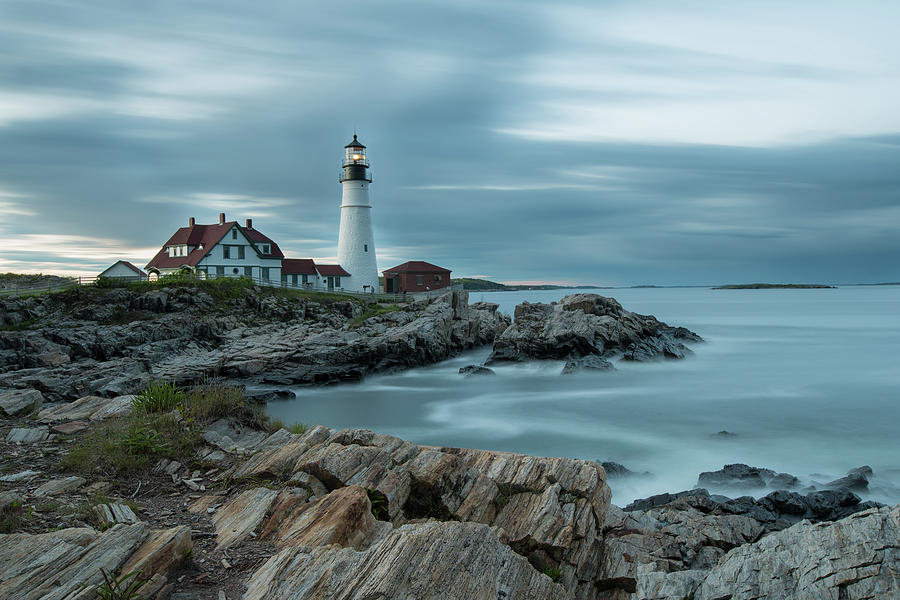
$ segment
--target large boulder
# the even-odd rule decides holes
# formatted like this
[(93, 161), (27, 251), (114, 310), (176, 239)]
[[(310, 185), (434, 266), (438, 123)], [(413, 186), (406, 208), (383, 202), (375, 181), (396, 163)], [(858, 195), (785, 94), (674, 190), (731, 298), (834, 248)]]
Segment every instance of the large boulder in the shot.
[[(627, 311), (614, 299), (592, 294), (580, 293), (564, 297), (558, 304), (524, 303), (516, 306), (513, 324), (494, 340), (493, 352), (487, 363), (536, 359), (569, 360), (595, 355), (606, 358), (615, 357), (639, 361), (660, 358), (682, 358), (690, 351), (682, 342), (700, 342), (701, 338), (687, 329), (672, 327), (651, 316), (641, 315)], [(574, 361), (567, 371), (577, 370), (580, 364)], [(591, 367), (608, 368), (601, 363), (591, 363)]]
[(33, 389), (15, 389), (11, 390), (0, 390), (0, 414), (8, 416), (17, 416), (25, 414), (29, 414), (40, 410), (43, 402), (43, 396), (40, 391)]

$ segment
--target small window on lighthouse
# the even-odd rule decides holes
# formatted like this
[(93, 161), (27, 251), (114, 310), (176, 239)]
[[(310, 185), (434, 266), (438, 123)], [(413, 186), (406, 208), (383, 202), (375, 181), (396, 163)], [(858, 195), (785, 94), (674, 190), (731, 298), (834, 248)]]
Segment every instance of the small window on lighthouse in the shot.
[(366, 243), (364, 246), (364, 252), (367, 252), (368, 250), (368, 246)]

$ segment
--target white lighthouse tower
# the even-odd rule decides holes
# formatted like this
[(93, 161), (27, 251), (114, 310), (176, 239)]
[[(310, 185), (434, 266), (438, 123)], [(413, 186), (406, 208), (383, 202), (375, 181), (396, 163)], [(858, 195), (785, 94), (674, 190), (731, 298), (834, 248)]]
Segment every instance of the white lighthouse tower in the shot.
[(342, 173), (339, 180), (342, 184), (341, 215), (338, 246), (338, 262), (351, 276), (342, 280), (342, 288), (350, 290), (376, 292), (380, 291), (376, 261), (371, 206), (368, 187), (372, 180), (367, 171), (369, 164), (366, 158), (366, 147), (359, 142), (355, 133), (353, 139), (345, 148), (345, 155), (342, 165)]

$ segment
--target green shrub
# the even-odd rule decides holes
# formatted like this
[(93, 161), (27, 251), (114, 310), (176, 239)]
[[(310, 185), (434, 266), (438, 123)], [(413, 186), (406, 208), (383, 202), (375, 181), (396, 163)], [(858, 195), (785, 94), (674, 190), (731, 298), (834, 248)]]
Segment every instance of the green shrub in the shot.
[(94, 591), (101, 600), (133, 600), (139, 598), (139, 590), (148, 580), (138, 578), (139, 571), (134, 571), (124, 575), (120, 578), (116, 578), (101, 567), (100, 571), (104, 579), (104, 583), (98, 586)]
[(132, 404), (136, 409), (151, 413), (170, 412), (184, 403), (186, 397), (184, 391), (176, 386), (172, 383), (164, 381), (152, 381), (132, 400)]
[(562, 573), (561, 569), (557, 567), (553, 568), (549, 567), (543, 570), (543, 574), (551, 578), (554, 582), (558, 581), (561, 577)]

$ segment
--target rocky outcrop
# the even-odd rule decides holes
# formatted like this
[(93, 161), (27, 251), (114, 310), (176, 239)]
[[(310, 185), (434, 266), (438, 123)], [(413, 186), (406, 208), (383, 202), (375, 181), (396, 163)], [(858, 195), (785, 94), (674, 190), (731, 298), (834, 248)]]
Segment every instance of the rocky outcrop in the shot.
[(271, 558), (250, 578), (244, 600), (309, 600), (321, 598), (339, 598), (347, 600), (364, 600), (378, 598), (462, 598), (482, 600), (528, 600), (533, 599), (562, 600), (574, 597), (549, 577), (538, 572), (526, 560), (501, 541), (501, 533), (485, 525), (472, 523), (432, 522), (400, 527), (364, 551), (334, 547), (300, 547), (285, 549)]
[(900, 598), (900, 505), (861, 512), (834, 523), (815, 525), (805, 521), (786, 530), (772, 534), (756, 542), (732, 550), (705, 576), (694, 594), (695, 600), (717, 600), (728, 597), (733, 600), (784, 599), (810, 600), (822, 598)]
[(651, 316), (641, 315), (624, 310), (616, 300), (593, 294), (576, 294), (565, 297), (557, 303), (545, 304), (522, 303), (516, 307), (513, 324), (495, 339), (492, 354), (487, 363), (536, 359), (568, 360), (565, 373), (583, 369), (605, 370), (609, 368), (607, 361), (614, 358), (641, 361), (663, 358), (682, 358), (690, 351), (684, 343), (703, 341), (698, 335), (684, 328), (670, 326)]
[[(603, 469), (594, 462), (561, 458), (540, 458), (500, 452), (418, 446), (395, 437), (364, 430), (334, 431), (324, 427), (315, 427), (283, 445), (262, 450), (227, 474), (234, 481), (269, 479), (302, 489), (279, 496), (260, 490), (265, 497), (240, 500), (241, 512), (253, 511), (252, 527), (239, 530), (246, 536), (251, 531), (282, 546), (316, 543), (335, 543), (364, 550), (390, 531), (371, 518), (369, 512), (398, 526), (426, 519), (479, 523), (496, 528), (504, 544), (539, 572), (548, 570), (558, 574), (560, 584), (572, 594), (586, 599), (598, 596), (595, 586), (601, 549), (599, 536), (610, 497)], [(216, 510), (215, 520), (224, 509), (227, 516), (237, 513), (228, 505)], [(278, 515), (265, 521), (255, 516), (263, 511)], [(312, 504), (303, 505), (307, 495), (316, 498)], [(460, 524), (448, 523), (448, 531)]]
[(137, 523), (130, 525), (116, 525), (101, 534), (89, 528), (73, 528), (41, 534), (16, 534), (0, 535), (0, 600), (85, 600), (96, 597), (95, 588), (104, 582), (101, 570), (111, 574), (140, 570), (147, 577), (156, 574), (164, 576), (182, 560), (190, 546), (190, 529), (180, 528), (173, 532), (149, 531), (144, 523)]
[[(706, 490), (700, 489), (673, 494), (664, 494), (632, 503), (625, 510), (610, 506), (604, 527), (604, 553), (601, 585), (607, 588), (609, 598), (680, 600), (693, 594), (709, 574), (720, 567), (732, 551), (791, 530), (803, 536), (813, 521), (821, 521), (823, 529), (833, 525), (840, 530), (839, 519), (866, 514), (878, 509), (849, 492), (821, 491), (802, 496), (795, 492), (777, 491), (757, 500), (749, 496), (731, 499), (720, 496), (710, 496)], [(897, 568), (900, 564), (888, 561)], [(789, 595), (776, 597), (793, 598)]]
[(509, 317), (498, 312), (495, 304), (477, 303), (469, 307), (467, 292), (455, 291), (430, 299), (413, 302), (366, 319), (367, 303), (355, 300), (328, 303), (315, 297), (285, 298), (257, 288), (244, 289), (233, 298), (216, 299), (191, 286), (164, 288), (142, 292), (125, 289), (77, 289), (59, 294), (0, 300), (0, 318), (7, 320), (12, 313), (39, 324), (38, 328), (0, 332), (0, 410), (17, 412), (38, 410), (43, 396), (49, 401), (72, 400), (91, 396), (112, 397), (137, 392), (151, 379), (160, 378), (183, 383), (214, 375), (254, 384), (311, 384), (357, 380), (370, 373), (429, 364), (467, 349), (489, 343), (509, 324)]

